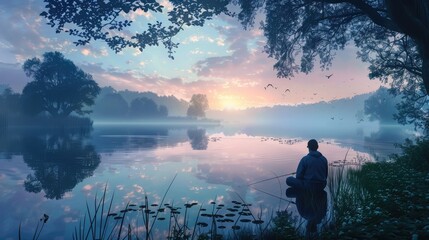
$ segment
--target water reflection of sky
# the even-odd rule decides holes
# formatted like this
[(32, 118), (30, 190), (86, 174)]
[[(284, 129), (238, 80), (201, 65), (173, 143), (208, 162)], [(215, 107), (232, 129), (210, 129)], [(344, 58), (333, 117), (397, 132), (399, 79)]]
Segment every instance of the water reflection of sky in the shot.
[[(85, 178), (59, 200), (47, 199), (44, 192), (34, 193), (26, 192), (23, 184), (28, 174), (33, 174), (33, 169), (29, 168), (20, 155), (15, 155), (9, 159), (1, 159), (0, 170), (0, 209), (6, 209), (4, 217), (0, 219), (0, 239), (16, 239), (18, 226), (21, 222), (24, 236), (31, 236), (37, 224), (38, 219), (45, 213), (51, 216), (43, 232), (50, 238), (69, 239), (75, 226), (85, 213), (86, 201), (92, 202), (96, 193), (100, 197), (104, 184), (108, 184), (108, 196), (115, 194), (115, 209), (120, 210), (129, 202), (142, 203), (146, 194), (151, 203), (159, 203), (176, 173), (177, 175), (164, 202), (182, 204), (195, 201), (206, 206), (211, 201), (228, 204), (241, 198), (253, 204), (252, 211), (259, 212), (268, 215), (273, 211), (290, 207), (287, 202), (275, 197), (285, 198), (285, 177), (252, 185), (254, 188), (248, 187), (247, 184), (289, 173), (295, 172), (298, 161), (307, 153), (306, 142), (309, 139), (248, 135), (241, 133), (225, 135), (221, 132), (204, 132), (207, 142), (203, 144), (203, 148), (196, 150), (187, 137), (187, 130), (174, 130), (167, 133), (163, 132), (152, 135), (126, 134), (121, 133), (97, 134), (91, 140), (101, 158), (101, 162), (90, 177)], [(362, 158), (371, 159), (370, 154), (354, 149), (353, 146), (364, 144), (364, 140), (348, 142), (335, 139), (321, 139), (320, 150), (331, 162), (344, 159), (347, 149), (351, 147), (346, 159), (350, 161)]]

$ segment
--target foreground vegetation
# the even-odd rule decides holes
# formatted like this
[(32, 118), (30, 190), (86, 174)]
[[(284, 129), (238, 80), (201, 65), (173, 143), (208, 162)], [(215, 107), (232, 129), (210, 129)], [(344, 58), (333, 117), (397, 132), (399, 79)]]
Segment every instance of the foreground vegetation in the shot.
[[(331, 202), (329, 212), (319, 227), (319, 234), (310, 239), (429, 239), (429, 154), (429, 140), (419, 140), (415, 143), (408, 141), (403, 146), (403, 156), (393, 156), (391, 162), (366, 163), (359, 168), (330, 167), (329, 191)], [(261, 219), (259, 213), (250, 212), (249, 203), (234, 201), (231, 206), (211, 202), (207, 207), (195, 202), (187, 203), (182, 206), (168, 203), (151, 204), (147, 198), (143, 204), (128, 203), (124, 209), (118, 212), (111, 212), (113, 196), (109, 199), (104, 192), (102, 196), (87, 204), (86, 215), (76, 228), (72, 239), (158, 239), (161, 235), (168, 239), (309, 239), (302, 230), (303, 220), (299, 221), (295, 215), (287, 211), (278, 212), (269, 219)], [(32, 239), (44, 237), (39, 225)], [(47, 218), (41, 218), (42, 226), (46, 223)], [(190, 221), (192, 215), (197, 219)]]
[(334, 196), (333, 213), (333, 220), (323, 230), (321, 236), (325, 239), (423, 239), (429, 238), (429, 158), (429, 140), (418, 140), (414, 144), (408, 140), (403, 146), (403, 156), (393, 156), (391, 162), (366, 163), (361, 168), (348, 171)]

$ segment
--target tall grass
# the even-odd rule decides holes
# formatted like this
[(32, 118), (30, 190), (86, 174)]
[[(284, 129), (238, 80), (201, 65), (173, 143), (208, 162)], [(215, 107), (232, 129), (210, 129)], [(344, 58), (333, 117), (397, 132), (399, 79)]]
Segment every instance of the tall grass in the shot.
[[(46, 214), (44, 214), (39, 220), (38, 222), (35, 230), (32, 237), (32, 240), (38, 240), (43, 229), (49, 218), (50, 217)], [(22, 239), (21, 228), (21, 223), (19, 224), (18, 233), (18, 239), (20, 240)]]

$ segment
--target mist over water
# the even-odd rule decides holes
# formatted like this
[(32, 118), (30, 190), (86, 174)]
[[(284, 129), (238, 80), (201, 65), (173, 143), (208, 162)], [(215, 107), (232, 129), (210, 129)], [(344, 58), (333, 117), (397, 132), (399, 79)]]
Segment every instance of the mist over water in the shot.
[(95, 195), (101, 193), (106, 183), (108, 187), (108, 194), (115, 194), (114, 207), (119, 210), (125, 206), (127, 202), (142, 203), (146, 194), (152, 203), (159, 203), (176, 173), (178, 175), (166, 197), (166, 202), (181, 205), (195, 201), (208, 206), (210, 201), (227, 204), (234, 200), (242, 198), (253, 205), (252, 210), (268, 215), (274, 209), (284, 209), (292, 206), (279, 198), (285, 198), (285, 177), (248, 187), (247, 184), (289, 173), (295, 172), (298, 161), (307, 153), (306, 142), (311, 138), (316, 138), (320, 143), (320, 150), (330, 163), (344, 159), (347, 152), (346, 160), (351, 163), (386, 159), (388, 155), (399, 151), (393, 144), (401, 143), (404, 138), (413, 136), (411, 130), (396, 126), (379, 126), (375, 124), (352, 128), (329, 126), (300, 127), (281, 125), (268, 126), (263, 124), (214, 126), (180, 125), (176, 126), (131, 124), (126, 126), (95, 123), (92, 132), (52, 132), (21, 130), (9, 130), (0, 134), (0, 178), (2, 182), (0, 186), (0, 209), (7, 209), (4, 217), (0, 219), (0, 239), (16, 238), (19, 223), (21, 222), (24, 236), (31, 235), (39, 218), (45, 213), (51, 216), (43, 233), (50, 238), (69, 239), (74, 228), (85, 213), (85, 201), (93, 201)]

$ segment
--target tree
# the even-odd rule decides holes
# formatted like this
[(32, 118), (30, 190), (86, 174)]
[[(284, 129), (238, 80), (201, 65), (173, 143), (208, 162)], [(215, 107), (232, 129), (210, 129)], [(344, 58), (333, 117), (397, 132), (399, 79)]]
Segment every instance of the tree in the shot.
[[(429, 74), (429, 2), (425, 0), (290, 0), (281, 1), (251, 0), (246, 1), (224, 0), (213, 1), (201, 0), (171, 0), (172, 8), (166, 11), (168, 15), (168, 23), (148, 23), (147, 28), (128, 39), (119, 33), (132, 23), (125, 19), (123, 13), (139, 10), (146, 12), (165, 12), (163, 7), (154, 0), (143, 2), (136, 0), (121, 2), (114, 1), (110, 2), (100, 1), (96, 4), (87, 1), (45, 0), (47, 11), (41, 13), (58, 32), (65, 32), (78, 37), (77, 45), (83, 45), (95, 40), (105, 40), (112, 49), (119, 51), (125, 47), (135, 47), (142, 51), (148, 46), (153, 46), (161, 43), (167, 48), (170, 58), (178, 46), (173, 37), (187, 26), (201, 26), (208, 20), (222, 13), (237, 17), (245, 28), (252, 27), (258, 14), (266, 14), (261, 27), (267, 40), (265, 48), (266, 53), (277, 61), (274, 66), (279, 77), (291, 77), (298, 72), (310, 73), (313, 69), (317, 59), (322, 69), (329, 69), (336, 51), (343, 49), (351, 42), (359, 49), (358, 58), (370, 64), (370, 78), (377, 78), (383, 81), (390, 79), (392, 89), (404, 94), (404, 107), (398, 109), (403, 122), (413, 122), (418, 126), (428, 126)], [(239, 9), (231, 13), (228, 9)], [(230, 8), (229, 5), (235, 5), (235, 8)]]
[(73, 112), (79, 115), (83, 115), (90, 112), (89, 110), (84, 110), (84, 107), (92, 105), (100, 90), (98, 84), (93, 80), (91, 75), (86, 73), (79, 68), (75, 66), (73, 62), (67, 59), (60, 52), (48, 52), (43, 55), (43, 60), (36, 58), (29, 59), (25, 61), (23, 68), (27, 76), (31, 77), (35, 80), (28, 83), (23, 90), (22, 96), (24, 111), (33, 115), (46, 111), (51, 115), (55, 117), (64, 117), (69, 115)]
[(162, 118), (168, 117), (168, 108), (164, 105), (160, 105), (158, 108), (158, 113), (159, 117), (164, 117)]
[(137, 98), (133, 100), (130, 104), (130, 111), (129, 113), (131, 117), (144, 118), (153, 118), (158, 116), (158, 107), (156, 103), (152, 100), (148, 98), (144, 97), (140, 97), (142, 98)]
[(98, 100), (97, 100), (95, 105), (94, 108), (94, 112), (93, 112), (95, 116), (103, 118), (122, 118), (126, 117), (129, 109), (128, 104), (122, 96), (118, 93), (110, 93), (106, 94)]
[(381, 123), (393, 123), (395, 119), (394, 117), (397, 112), (396, 106), (399, 102), (399, 97), (396, 97), (390, 93), (388, 89), (384, 87), (380, 87), (377, 91), (366, 100), (364, 104), (364, 110), (365, 114), (369, 116), (369, 120), (374, 121), (372, 120), (377, 120)]
[(11, 88), (7, 88), (3, 90), (2, 94), (0, 94), (0, 121), (7, 121), (8, 119), (12, 119), (18, 117), (21, 113), (21, 107), (20, 94), (16, 93), (13, 92)]
[(205, 112), (209, 107), (208, 101), (206, 95), (204, 94), (194, 94), (191, 99), (189, 107), (187, 111), (187, 116), (192, 117), (205, 117)]

